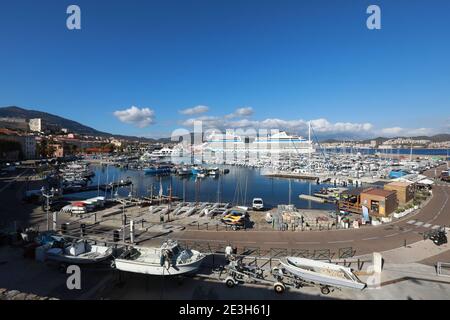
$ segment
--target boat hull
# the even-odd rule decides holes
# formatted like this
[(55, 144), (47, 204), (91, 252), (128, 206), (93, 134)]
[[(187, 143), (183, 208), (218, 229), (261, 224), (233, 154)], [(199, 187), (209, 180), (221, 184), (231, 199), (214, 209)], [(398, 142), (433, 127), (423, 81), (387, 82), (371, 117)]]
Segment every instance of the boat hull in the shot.
[(115, 265), (116, 269), (127, 272), (139, 273), (143, 274), (154, 275), (179, 275), (184, 274), (193, 273), (197, 272), (200, 267), (204, 257), (196, 261), (188, 264), (173, 266), (172, 265), (168, 268), (159, 264), (152, 264), (143, 262), (124, 259), (115, 259)]
[[(295, 266), (289, 263), (288, 259), (296, 259), (305, 261), (308, 259), (292, 258), (285, 258), (280, 261), (281, 265), (288, 271), (300, 278), (306, 281), (321, 285), (326, 285), (336, 287), (346, 288), (357, 289), (361, 290), (365, 288), (366, 284), (359, 282), (327, 276), (316, 272), (311, 272)], [(341, 269), (345, 269), (336, 265), (336, 270)]]
[(58, 262), (63, 263), (80, 265), (93, 264), (103, 262), (111, 258), (112, 255), (109, 252), (109, 254), (102, 256), (101, 256), (94, 258), (81, 258), (74, 256), (63, 255), (59, 255), (47, 254), (47, 259), (49, 260)]

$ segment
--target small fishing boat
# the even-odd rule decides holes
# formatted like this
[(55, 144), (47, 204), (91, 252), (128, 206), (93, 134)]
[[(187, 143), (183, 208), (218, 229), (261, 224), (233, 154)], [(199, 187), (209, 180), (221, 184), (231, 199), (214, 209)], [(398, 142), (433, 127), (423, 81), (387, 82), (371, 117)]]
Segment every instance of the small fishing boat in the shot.
[(341, 287), (362, 290), (367, 284), (360, 282), (358, 278), (354, 274), (351, 269), (346, 267), (314, 260), (296, 257), (287, 257), (280, 260), (281, 266), (288, 271), (298, 277), (308, 282), (310, 282), (324, 286)]
[(177, 175), (184, 176), (188, 176), (192, 174), (191, 169), (187, 167), (183, 167), (179, 169), (178, 169), (177, 173), (179, 174)]
[(170, 173), (171, 171), (171, 167), (169, 166), (162, 165), (160, 166), (155, 166), (149, 167), (144, 169), (144, 173), (147, 175), (166, 174)]
[(51, 247), (46, 252), (47, 259), (63, 263), (76, 264), (92, 264), (104, 261), (108, 259), (112, 256), (112, 248), (106, 246), (94, 245), (84, 240), (78, 240), (71, 242), (67, 241), (63, 238), (57, 237), (53, 237), (54, 241)]
[(208, 169), (208, 175), (215, 176), (219, 175), (220, 172), (218, 167), (216, 167)]
[(176, 241), (169, 240), (160, 247), (133, 247), (123, 252), (114, 262), (115, 268), (122, 271), (153, 275), (178, 275), (196, 272), (199, 268), (206, 255), (195, 250), (185, 249), (181, 248)]

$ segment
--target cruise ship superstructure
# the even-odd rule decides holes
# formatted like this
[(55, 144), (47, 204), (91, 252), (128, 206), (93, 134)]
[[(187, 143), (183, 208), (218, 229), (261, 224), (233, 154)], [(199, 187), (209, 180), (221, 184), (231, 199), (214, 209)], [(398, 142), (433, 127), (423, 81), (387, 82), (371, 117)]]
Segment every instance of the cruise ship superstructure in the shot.
[(246, 151), (253, 152), (297, 153), (302, 154), (312, 153), (315, 151), (312, 141), (296, 135), (290, 135), (283, 131), (270, 135), (257, 137), (252, 139), (250, 138), (244, 138), (240, 136), (227, 133), (226, 134), (214, 133), (207, 137), (206, 148), (211, 151), (218, 152)]

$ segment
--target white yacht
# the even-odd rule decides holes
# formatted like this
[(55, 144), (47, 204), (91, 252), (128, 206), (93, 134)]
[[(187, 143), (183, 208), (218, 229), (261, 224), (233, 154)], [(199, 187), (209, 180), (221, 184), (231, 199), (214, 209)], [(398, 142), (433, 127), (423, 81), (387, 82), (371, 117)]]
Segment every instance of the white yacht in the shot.
[(163, 148), (158, 150), (154, 150), (153, 152), (146, 151), (140, 158), (141, 161), (155, 160), (156, 159), (171, 157), (174, 153), (174, 150), (166, 147)]

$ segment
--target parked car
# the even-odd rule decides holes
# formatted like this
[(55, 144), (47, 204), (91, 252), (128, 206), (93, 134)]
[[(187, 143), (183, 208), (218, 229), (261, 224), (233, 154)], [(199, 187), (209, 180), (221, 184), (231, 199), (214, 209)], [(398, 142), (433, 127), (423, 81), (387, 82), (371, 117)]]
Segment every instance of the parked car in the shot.
[(264, 209), (264, 205), (263, 200), (262, 198), (254, 198), (252, 202), (252, 206), (253, 210), (257, 211), (258, 210), (262, 210)]
[(429, 239), (438, 246), (447, 243), (447, 237), (445, 231), (446, 230), (437, 230), (439, 231), (435, 231), (429, 234)]

